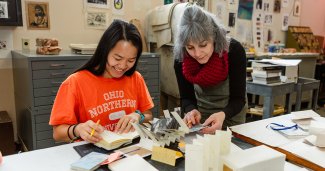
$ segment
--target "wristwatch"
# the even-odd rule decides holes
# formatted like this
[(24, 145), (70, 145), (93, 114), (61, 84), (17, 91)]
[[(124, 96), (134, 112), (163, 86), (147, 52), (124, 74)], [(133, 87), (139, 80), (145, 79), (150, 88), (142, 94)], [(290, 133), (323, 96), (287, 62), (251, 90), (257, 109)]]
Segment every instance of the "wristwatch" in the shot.
[(139, 122), (140, 124), (144, 122), (145, 117), (144, 114), (142, 114), (140, 110), (137, 110), (134, 112), (140, 115), (140, 119)]

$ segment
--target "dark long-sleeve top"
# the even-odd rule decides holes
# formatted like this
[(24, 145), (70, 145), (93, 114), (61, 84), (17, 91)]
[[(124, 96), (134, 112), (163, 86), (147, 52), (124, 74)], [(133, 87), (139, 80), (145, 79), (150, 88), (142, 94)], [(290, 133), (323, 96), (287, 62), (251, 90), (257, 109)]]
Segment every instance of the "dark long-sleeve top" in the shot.
[[(231, 39), (229, 47), (228, 57), (229, 63), (229, 87), (230, 95), (229, 99), (228, 104), (222, 111), (226, 114), (226, 118), (230, 118), (234, 116), (240, 112), (244, 106), (246, 102), (246, 54), (244, 49), (240, 43), (234, 39)], [(174, 60), (174, 67), (178, 84), (180, 95), (181, 101), (182, 113), (187, 113), (194, 109), (197, 109), (197, 102), (194, 91), (194, 85), (188, 81), (186, 79), (183, 74), (182, 67), (182, 63), (178, 60)]]

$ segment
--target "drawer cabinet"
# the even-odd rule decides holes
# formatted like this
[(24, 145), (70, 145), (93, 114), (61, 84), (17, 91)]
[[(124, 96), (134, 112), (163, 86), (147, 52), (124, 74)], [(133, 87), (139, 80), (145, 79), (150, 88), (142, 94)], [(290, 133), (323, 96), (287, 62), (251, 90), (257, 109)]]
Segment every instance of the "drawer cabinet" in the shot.
[[(63, 143), (57, 143), (52, 139), (53, 134), (52, 127), (48, 124), (53, 103), (57, 92), (62, 82), (76, 69), (85, 63), (91, 56), (87, 55), (72, 54), (70, 51), (63, 52), (59, 55), (39, 55), (30, 52), (28, 53), (21, 51), (12, 51), (13, 64), (15, 103), (17, 115), (18, 136), (24, 143), (29, 150), (33, 150), (58, 145)], [(144, 53), (138, 62), (138, 70), (143, 76), (155, 104), (155, 108), (152, 111), (155, 117), (159, 116), (160, 80), (160, 58), (158, 54), (152, 53)]]

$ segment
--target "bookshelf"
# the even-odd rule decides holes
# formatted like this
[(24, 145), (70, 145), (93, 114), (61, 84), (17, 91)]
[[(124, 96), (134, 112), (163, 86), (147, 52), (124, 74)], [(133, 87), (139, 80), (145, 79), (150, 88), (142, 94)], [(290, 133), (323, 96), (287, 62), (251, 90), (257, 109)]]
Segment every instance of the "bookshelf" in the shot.
[(320, 51), (320, 45), (316, 37), (314, 36), (312, 31), (310, 27), (302, 26), (289, 26), (288, 29), (287, 35), (286, 48), (295, 48), (298, 52), (302, 52), (317, 53)]

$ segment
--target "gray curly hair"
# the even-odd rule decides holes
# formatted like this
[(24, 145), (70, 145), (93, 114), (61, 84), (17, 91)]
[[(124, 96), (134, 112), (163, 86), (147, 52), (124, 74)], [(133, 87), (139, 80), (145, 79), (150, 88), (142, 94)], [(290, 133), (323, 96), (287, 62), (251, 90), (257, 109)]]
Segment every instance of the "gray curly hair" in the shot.
[(189, 41), (196, 42), (201, 42), (207, 40), (214, 40), (215, 52), (221, 55), (223, 51), (228, 51), (230, 39), (226, 34), (227, 32), (224, 26), (217, 20), (216, 16), (211, 13), (207, 12), (197, 5), (190, 5), (192, 6), (187, 6), (178, 25), (177, 30), (175, 35), (174, 52), (174, 58), (180, 60), (178, 61), (183, 61), (184, 52), (186, 52), (185, 46)]

